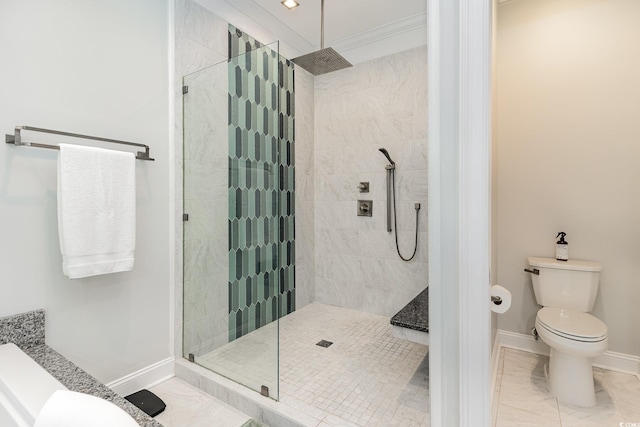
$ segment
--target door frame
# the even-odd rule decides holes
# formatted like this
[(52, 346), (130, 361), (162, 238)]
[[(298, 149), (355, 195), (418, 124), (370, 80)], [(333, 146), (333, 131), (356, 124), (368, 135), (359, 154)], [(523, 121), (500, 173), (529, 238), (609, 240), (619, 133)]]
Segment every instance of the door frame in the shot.
[(431, 426), (489, 426), (491, 422), (490, 393), (491, 330), (489, 278), (490, 250), (491, 45), (492, 0), (427, 0), (428, 31), (429, 179), (429, 294)]

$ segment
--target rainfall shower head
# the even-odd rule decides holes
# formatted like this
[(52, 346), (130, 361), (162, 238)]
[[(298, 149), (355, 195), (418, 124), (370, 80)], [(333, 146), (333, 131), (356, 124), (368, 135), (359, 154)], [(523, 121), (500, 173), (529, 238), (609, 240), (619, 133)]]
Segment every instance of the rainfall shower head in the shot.
[(379, 151), (383, 153), (384, 157), (385, 156), (392, 166), (395, 166), (395, 163), (391, 158), (388, 152), (385, 148), (380, 148)]
[(324, 0), (321, 0), (321, 50), (300, 56), (292, 59), (293, 62), (315, 76), (347, 68), (353, 65), (332, 48), (324, 48)]

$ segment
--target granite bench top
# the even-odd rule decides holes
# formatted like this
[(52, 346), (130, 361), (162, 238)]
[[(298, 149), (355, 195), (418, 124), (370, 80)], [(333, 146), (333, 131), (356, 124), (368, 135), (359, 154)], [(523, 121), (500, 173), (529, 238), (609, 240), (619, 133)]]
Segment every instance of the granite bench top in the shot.
[(428, 287), (427, 287), (402, 309), (391, 318), (390, 322), (392, 325), (415, 330), (428, 333)]

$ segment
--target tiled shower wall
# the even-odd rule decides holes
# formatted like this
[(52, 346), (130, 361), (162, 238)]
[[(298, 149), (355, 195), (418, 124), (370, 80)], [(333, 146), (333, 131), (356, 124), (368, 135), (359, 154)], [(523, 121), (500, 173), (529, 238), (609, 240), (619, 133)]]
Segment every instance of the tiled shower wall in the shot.
[[(183, 152), (182, 76), (186, 75), (227, 60), (229, 51), (228, 40), (228, 23), (195, 2), (190, 0), (177, 0), (175, 13), (176, 25), (175, 50), (176, 98), (175, 139), (175, 231), (176, 235), (175, 256), (176, 263), (175, 274), (175, 330), (176, 354), (182, 354), (183, 308), (185, 313), (184, 324), (185, 330), (184, 347), (198, 353), (205, 353), (228, 339), (228, 274), (228, 262), (219, 265), (214, 274), (209, 267), (203, 268), (212, 253), (218, 253), (221, 248), (228, 254), (228, 199), (227, 194), (228, 168), (214, 169), (204, 167), (208, 163), (202, 162), (203, 168), (191, 170), (193, 181), (204, 178), (212, 179), (217, 185), (224, 185), (224, 199), (217, 204), (210, 198), (192, 199), (190, 203), (190, 224), (195, 230), (183, 234), (182, 214), (187, 206), (183, 206), (183, 161), (191, 156), (192, 161), (200, 161), (198, 149), (211, 150), (210, 138), (198, 138), (191, 153)], [(313, 227), (313, 200), (308, 191), (298, 202), (302, 202), (302, 206), (296, 214), (296, 242), (298, 249), (295, 254), (296, 264), (296, 306), (301, 307), (313, 301), (314, 288)], [(303, 71), (296, 70), (296, 98), (298, 119), (295, 124), (296, 139), (295, 162), (303, 167), (296, 178), (308, 187), (313, 181), (313, 173), (309, 172), (313, 157), (313, 85), (311, 76)], [(211, 114), (209, 123), (201, 135), (218, 139), (217, 131), (224, 131), (224, 144), (218, 154), (227, 155), (227, 95), (218, 100), (224, 103), (223, 111)], [(201, 204), (205, 214), (214, 219), (215, 228), (205, 240), (197, 231), (198, 223), (206, 217), (198, 215), (193, 206)], [(227, 91), (227, 65), (213, 67), (226, 73), (218, 79), (224, 82)], [(183, 238), (186, 249), (184, 256), (185, 272), (192, 271), (183, 277)], [(301, 255), (299, 247), (311, 248)], [(189, 297), (189, 301), (183, 301), (184, 289)], [(224, 211), (224, 217), (220, 218), (220, 210)], [(221, 282), (222, 275), (227, 278)]]
[(229, 85), (229, 155), (229, 341), (247, 334), (295, 310), (295, 238), (294, 234), (295, 202), (294, 182), (295, 170), (294, 117), (295, 119), (294, 66), (270, 47), (265, 47), (249, 35), (229, 25), (229, 61), (228, 65)]
[(315, 301), (315, 254), (314, 211), (315, 207), (314, 192), (314, 77), (298, 66), (295, 70), (296, 113), (295, 128), (295, 140), (296, 148), (295, 152), (296, 174), (295, 179), (296, 201), (296, 220), (295, 224), (296, 246), (296, 307), (300, 308)]
[[(316, 301), (389, 316), (393, 315), (427, 286), (427, 123), (427, 55), (425, 46), (360, 64), (348, 69), (315, 77), (315, 213)], [(396, 179), (400, 249), (405, 257), (411, 254), (414, 242), (415, 218), (414, 203), (420, 202), (418, 249), (415, 259), (405, 263), (397, 256), (393, 234), (386, 231), (386, 213), (385, 158), (377, 149), (385, 147), (396, 163)], [(358, 199), (373, 200), (373, 217), (356, 217), (356, 203)], [(357, 187), (360, 181), (370, 181), (370, 193), (359, 193)]]
[[(227, 94), (228, 80), (226, 62), (228, 52), (227, 23), (193, 1), (176, 1), (176, 8), (176, 253), (176, 299), (184, 298), (184, 320), (181, 304), (176, 304), (176, 331), (181, 331), (184, 323), (184, 353), (203, 354), (228, 342), (228, 312), (227, 209)], [(196, 78), (187, 79), (191, 89), (184, 99), (186, 105), (184, 125), (188, 142), (183, 151), (183, 110), (182, 77), (219, 63)], [(183, 212), (189, 213), (189, 220), (183, 224), (182, 217)], [(185, 163), (188, 167), (183, 183), (182, 169)], [(181, 347), (175, 354), (184, 354)], [(184, 270), (182, 265), (183, 257), (184, 242)]]

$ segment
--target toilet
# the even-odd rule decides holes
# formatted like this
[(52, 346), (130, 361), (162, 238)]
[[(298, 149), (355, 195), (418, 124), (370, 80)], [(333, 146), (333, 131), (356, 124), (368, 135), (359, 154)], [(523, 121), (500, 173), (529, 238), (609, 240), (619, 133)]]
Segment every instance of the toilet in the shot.
[(593, 307), (597, 294), (602, 266), (599, 262), (573, 260), (563, 261), (548, 258), (528, 257), (529, 269), (525, 270), (531, 273), (534, 292), (538, 304), (544, 306), (537, 313), (535, 325), (538, 336), (551, 348), (549, 362), (545, 367), (547, 390), (561, 402), (590, 408), (596, 404), (592, 365), (592, 359), (606, 351), (608, 347), (608, 330), (606, 324), (589, 313)]

